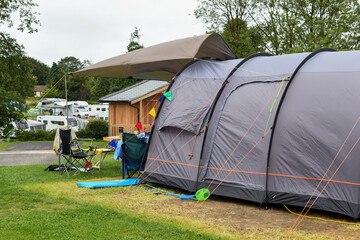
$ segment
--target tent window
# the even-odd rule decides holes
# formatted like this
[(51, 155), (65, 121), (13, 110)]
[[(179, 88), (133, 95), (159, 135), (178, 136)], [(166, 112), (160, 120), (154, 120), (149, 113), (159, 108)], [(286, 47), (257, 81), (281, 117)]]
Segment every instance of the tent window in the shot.
[(160, 125), (160, 129), (166, 127), (174, 127), (191, 132), (195, 134), (199, 132), (204, 119), (211, 105), (212, 101), (221, 85), (224, 79), (199, 79), (187, 78), (182, 81), (178, 81), (180, 85), (175, 85), (171, 88), (173, 89), (172, 101), (165, 101), (166, 105), (164, 105), (162, 119)]

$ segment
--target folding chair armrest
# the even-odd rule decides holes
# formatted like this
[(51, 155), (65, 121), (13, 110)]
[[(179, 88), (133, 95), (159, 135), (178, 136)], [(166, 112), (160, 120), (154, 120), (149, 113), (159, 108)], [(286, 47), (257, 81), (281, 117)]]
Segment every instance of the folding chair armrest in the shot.
[(72, 149), (72, 151), (78, 152), (76, 151), (82, 151), (81, 144), (76, 141), (72, 141), (71, 140), (70, 145)]
[[(78, 151), (82, 151), (86, 153), (87, 153), (91, 151), (96, 151), (96, 149), (100, 146), (96, 145), (92, 145), (92, 141), (94, 139), (89, 139), (83, 138), (85, 139), (80, 139), (78, 138), (75, 142), (74, 140), (71, 144), (71, 146), (76, 147)], [(79, 143), (76, 141), (79, 140), (91, 140), (91, 144), (90, 145)]]
[(93, 151), (91, 152), (96, 153), (96, 150), (100, 147), (97, 145), (93, 145), (95, 146), (87, 146), (89, 147), (89, 151)]

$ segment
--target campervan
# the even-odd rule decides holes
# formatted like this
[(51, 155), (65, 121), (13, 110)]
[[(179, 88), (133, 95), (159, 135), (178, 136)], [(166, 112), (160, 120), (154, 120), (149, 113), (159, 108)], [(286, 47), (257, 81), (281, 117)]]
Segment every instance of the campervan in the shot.
[(96, 104), (88, 105), (88, 110), (90, 118), (91, 117), (95, 117), (100, 114), (107, 115), (109, 114), (109, 104), (107, 103), (103, 103), (99, 104)]
[(78, 102), (82, 102), (83, 101), (72, 101), (68, 102), (56, 102), (52, 104), (49, 104), (44, 107), (40, 107), (40, 109), (45, 109), (51, 113), (51, 115), (58, 116), (66, 116), (67, 114), (70, 116), (74, 116), (82, 118), (88, 118), (89, 114), (86, 107), (84, 107), (88, 104), (85, 102), (87, 104), (78, 104)]
[(47, 106), (49, 105), (56, 104), (54, 103), (64, 102), (65, 104), (66, 100), (65, 99), (55, 98), (44, 98), (42, 99), (41, 99), (39, 103), (38, 103), (36, 107), (37, 109), (41, 109), (45, 111), (49, 111), (51, 109)]
[(72, 113), (72, 115), (80, 118), (87, 118), (89, 117), (89, 113), (84, 109), (80, 108), (73, 108)]
[(72, 115), (75, 116), (83, 118), (87, 118), (89, 117), (88, 106), (89, 106), (87, 102), (85, 101), (69, 101), (71, 102), (67, 102), (72, 105), (71, 109), (72, 111)]
[(38, 122), (45, 124), (47, 132), (48, 131), (55, 129), (59, 128), (58, 127), (70, 125), (75, 130), (73, 131), (77, 131), (85, 127), (86, 123), (85, 125), (83, 121), (82, 120), (80, 125), (78, 118), (74, 117), (68, 117), (68, 118), (64, 116), (38, 116), (37, 119)]

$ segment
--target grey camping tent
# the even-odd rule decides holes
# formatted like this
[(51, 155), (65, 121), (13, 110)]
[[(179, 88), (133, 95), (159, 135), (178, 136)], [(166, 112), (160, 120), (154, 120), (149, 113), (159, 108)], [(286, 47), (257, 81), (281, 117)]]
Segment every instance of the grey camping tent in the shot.
[(360, 51), (337, 52), (331, 49), (321, 49), (312, 53), (304, 53), (275, 56), (264, 54), (256, 54), (244, 59), (220, 60), (209, 58), (195, 59), (175, 75), (167, 91), (172, 91), (172, 100), (163, 99), (157, 113), (147, 151), (146, 165), (142, 180), (182, 189), (194, 192), (202, 188), (208, 188), (213, 194), (242, 199), (261, 203), (294, 205), (304, 207), (311, 195), (313, 208), (344, 214), (356, 219), (360, 217), (360, 145), (358, 145), (360, 134), (360, 112), (358, 107), (360, 103)]

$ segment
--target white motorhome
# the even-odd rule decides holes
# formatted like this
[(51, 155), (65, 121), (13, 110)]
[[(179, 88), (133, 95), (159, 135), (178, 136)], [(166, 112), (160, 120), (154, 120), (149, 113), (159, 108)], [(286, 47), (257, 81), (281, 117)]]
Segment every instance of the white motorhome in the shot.
[(95, 117), (100, 114), (103, 116), (108, 115), (109, 113), (109, 103), (103, 103), (99, 104), (94, 104), (88, 105), (88, 110), (90, 118), (91, 117)]
[(38, 104), (37, 104), (36, 108), (41, 109), (45, 111), (49, 111), (51, 109), (46, 105), (49, 105), (61, 102), (66, 102), (66, 100), (65, 99), (55, 98), (43, 98), (43, 100), (42, 98)]
[(74, 108), (72, 111), (72, 115), (80, 118), (87, 118), (89, 117), (89, 113), (87, 111), (80, 108)]
[(89, 106), (87, 102), (85, 101), (70, 101), (69, 104), (72, 104), (73, 107), (72, 108), (73, 115), (79, 117), (83, 118), (87, 118), (89, 117), (88, 106)]
[(76, 117), (68, 117), (68, 118), (64, 116), (38, 116), (37, 119), (38, 122), (45, 124), (47, 132), (48, 131), (55, 129), (56, 129), (60, 126), (64, 126), (71, 125), (75, 132), (79, 130), (84, 128), (86, 124), (85, 120), (80, 120)]
[[(80, 105), (77, 103), (82, 101), (71, 101), (67, 103), (65, 102), (56, 102), (52, 104), (48, 104), (45, 108), (52, 114), (50, 115), (59, 116), (66, 116), (67, 114), (70, 116), (75, 116), (81, 118), (87, 118), (90, 116), (84, 103)], [(85, 101), (86, 105), (88, 104)], [(44, 109), (41, 107), (40, 107), (40, 108)]]

